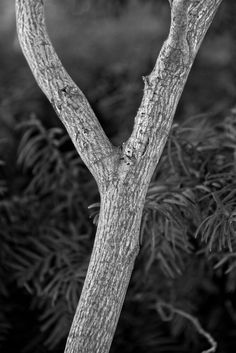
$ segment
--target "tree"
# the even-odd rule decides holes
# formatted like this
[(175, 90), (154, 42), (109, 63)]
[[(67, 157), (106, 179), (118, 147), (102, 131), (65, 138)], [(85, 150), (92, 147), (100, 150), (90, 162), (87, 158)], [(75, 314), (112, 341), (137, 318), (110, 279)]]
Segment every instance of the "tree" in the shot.
[(171, 14), (171, 22), (169, 35), (160, 52), (154, 69), (149, 76), (144, 77), (144, 92), (142, 101), (136, 116), (133, 131), (128, 140), (119, 147), (113, 146), (105, 134), (84, 95), (66, 72), (55, 52), (47, 34), (43, 10), (44, 0), (16, 0), (17, 29), (22, 50), (39, 85), (48, 98), (68, 132), (80, 156), (95, 178), (100, 192), (101, 206), (96, 236), (88, 270), (79, 302), (65, 348), (65, 353), (86, 352), (108, 352), (111, 344), (136, 258), (140, 249), (139, 232), (146, 193), (154, 170), (160, 158), (170, 130), (174, 114), (196, 54), (222, 0), (170, 0)]

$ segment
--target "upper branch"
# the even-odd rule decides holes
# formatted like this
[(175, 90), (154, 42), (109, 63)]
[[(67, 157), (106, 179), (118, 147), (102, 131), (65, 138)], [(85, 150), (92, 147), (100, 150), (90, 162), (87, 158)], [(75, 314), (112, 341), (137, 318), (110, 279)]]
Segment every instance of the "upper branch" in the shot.
[(20, 43), (24, 54), (39, 86), (49, 99), (59, 117), (65, 126), (74, 144), (80, 155), (98, 182), (105, 178), (109, 171), (111, 158), (107, 158), (114, 153), (114, 148), (108, 139), (89, 104), (82, 91), (78, 88), (64, 68), (53, 47), (47, 34), (44, 15), (44, 0), (16, 0), (16, 9), (17, 29)]
[(170, 130), (174, 114), (196, 54), (205, 35), (222, 0), (169, 0), (171, 9), (171, 22), (169, 34), (167, 39), (164, 43), (160, 52), (155, 66), (151, 74), (143, 79), (145, 85), (143, 98), (135, 120), (134, 128), (132, 133), (124, 148), (124, 155), (132, 159), (133, 162), (139, 164), (143, 156), (148, 156), (148, 161), (153, 169), (154, 169), (159, 158)]

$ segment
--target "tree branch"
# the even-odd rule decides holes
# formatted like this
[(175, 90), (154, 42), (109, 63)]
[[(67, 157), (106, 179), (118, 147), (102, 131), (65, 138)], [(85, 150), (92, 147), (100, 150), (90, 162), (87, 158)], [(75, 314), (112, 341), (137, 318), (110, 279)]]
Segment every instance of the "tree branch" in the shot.
[(64, 68), (53, 47), (47, 34), (44, 15), (44, 0), (16, 0), (16, 7), (17, 29), (20, 43), (24, 54), (39, 86), (49, 99), (62, 122), (65, 126), (79, 154), (98, 182), (109, 177), (113, 158), (108, 158), (115, 154), (115, 149), (109, 141), (82, 91), (78, 88)]
[[(144, 78), (144, 93), (143, 98), (135, 119), (134, 129), (129, 139), (124, 146), (124, 155), (131, 159), (134, 164), (142, 164), (143, 159), (148, 159), (148, 164), (153, 171), (160, 157), (172, 124), (173, 117), (193, 62), (202, 41), (222, 0), (169, 0), (171, 11), (171, 22), (169, 34), (167, 39), (163, 45), (158, 57), (156, 64), (151, 74)], [(149, 158), (143, 158), (144, 155)]]
[(158, 302), (156, 305), (156, 309), (160, 315), (163, 321), (169, 321), (173, 319), (173, 314), (177, 314), (183, 317), (191, 322), (199, 334), (203, 336), (208, 342), (210, 346), (210, 348), (206, 350), (205, 350), (201, 353), (212, 353), (216, 352), (217, 347), (217, 343), (210, 333), (205, 330), (201, 325), (198, 319), (190, 314), (180, 309), (178, 309), (174, 307), (170, 304), (163, 302)]

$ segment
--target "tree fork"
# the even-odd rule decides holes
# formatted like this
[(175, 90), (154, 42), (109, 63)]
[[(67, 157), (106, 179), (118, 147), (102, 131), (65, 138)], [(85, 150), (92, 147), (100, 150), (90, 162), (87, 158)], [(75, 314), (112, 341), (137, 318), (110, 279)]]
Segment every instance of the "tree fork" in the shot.
[(43, 0), (16, 0), (17, 31), (23, 52), (39, 85), (50, 101), (59, 117), (65, 126), (79, 154), (97, 181), (101, 198), (101, 207), (95, 241), (84, 285), (65, 349), (65, 353), (108, 353), (110, 348), (136, 257), (139, 250), (139, 234), (142, 212), (148, 186), (165, 144), (170, 130), (176, 108), (193, 62), (202, 41), (222, 0), (169, 0), (171, 11), (171, 23), (168, 37), (163, 45), (152, 73), (144, 79), (144, 92), (142, 101), (136, 116), (133, 130), (129, 139), (119, 148), (114, 147), (107, 137), (85, 97), (63, 67), (48, 37), (45, 24)]

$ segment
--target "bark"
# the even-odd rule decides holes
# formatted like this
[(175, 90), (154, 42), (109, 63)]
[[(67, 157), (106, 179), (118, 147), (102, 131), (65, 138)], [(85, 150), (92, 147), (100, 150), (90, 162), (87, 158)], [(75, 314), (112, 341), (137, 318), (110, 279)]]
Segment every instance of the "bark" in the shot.
[(84, 286), (68, 338), (65, 353), (108, 353), (112, 341), (130, 278), (139, 249), (139, 232), (142, 213), (146, 193), (151, 177), (160, 157), (168, 135), (176, 108), (193, 62), (202, 41), (222, 0), (169, 0), (171, 11), (171, 23), (169, 35), (161, 50), (155, 66), (151, 74), (144, 78), (144, 95), (136, 117), (133, 131), (128, 141), (118, 148), (112, 146), (83, 94), (66, 72), (56, 54), (46, 32), (43, 10), (43, 0), (16, 0), (17, 29), (21, 46), (38, 84), (47, 96), (67, 130), (77, 150), (97, 181), (101, 196), (101, 208), (94, 246)]
[[(118, 181), (103, 194), (101, 201), (101, 212), (99, 216), (99, 222), (97, 233), (88, 271), (79, 303), (68, 339), (65, 353), (77, 352), (108, 352), (111, 344), (111, 339), (114, 335), (117, 324), (136, 257), (139, 251), (139, 229), (145, 197), (144, 188), (129, 182), (124, 186)], [(129, 195), (132, 189), (132, 196)]]

